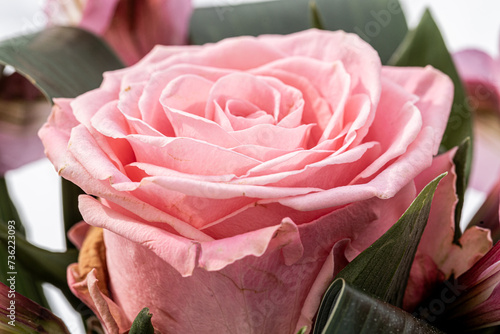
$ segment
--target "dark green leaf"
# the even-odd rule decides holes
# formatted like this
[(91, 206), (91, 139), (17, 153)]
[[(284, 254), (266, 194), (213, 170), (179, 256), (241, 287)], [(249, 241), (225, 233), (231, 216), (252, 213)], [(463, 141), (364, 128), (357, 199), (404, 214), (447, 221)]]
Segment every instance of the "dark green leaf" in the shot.
[(0, 175), (0, 220), (7, 222), (10, 220), (16, 221), (16, 233), (22, 236), (25, 236), (25, 229), (21, 222), (21, 220), (17, 210), (13, 202), (12, 202), (5, 178)]
[(309, 3), (310, 10), (311, 16), (311, 22), (312, 22), (311, 26), (314, 28), (323, 30), (325, 29), (315, 0), (310, 0)]
[(99, 38), (87, 31), (72, 27), (53, 27), (40, 32), (10, 39), (0, 42), (0, 64), (10, 65), (26, 77), (40, 89), (50, 101), (55, 97), (75, 97), (99, 86), (102, 80), (102, 72), (122, 68), (123, 64), (114, 54), (108, 46)]
[(462, 234), (460, 224), (462, 214), (462, 210), (464, 202), (465, 192), (467, 186), (466, 182), (467, 164), (467, 159), (470, 149), (471, 151), (470, 143), (470, 139), (466, 138), (461, 144), (458, 149), (453, 158), (453, 161), (455, 165), (455, 171), (457, 176), (456, 185), (456, 190), (458, 201), (455, 210), (455, 216), (454, 218), (455, 222), (454, 243), (459, 245), (459, 240)]
[(404, 13), (398, 0), (351, 0), (347, 1), (343, 0), (316, 0), (326, 30), (342, 30), (355, 33), (375, 48), (379, 53), (382, 63), (385, 64), (406, 36), (408, 29)]
[[(63, 216), (65, 227), (65, 231), (66, 235), (71, 227), (75, 224), (83, 220), (80, 212), (78, 208), (78, 195), (85, 193), (80, 188), (68, 180), (62, 179), (61, 182), (62, 197), (63, 207)], [(75, 246), (66, 237), (66, 248), (68, 249), (75, 248)]]
[(442, 174), (427, 185), (420, 193), (396, 224), (374, 243), (359, 255), (335, 277), (344, 279), (347, 283), (369, 294), (393, 305), (401, 307), (410, 270), (419, 242), (427, 222), (433, 196), (439, 182), (446, 174)]
[(319, 312), (314, 330), (314, 334), (332, 334), (337, 333), (341, 334), (378, 333), (406, 333), (410, 334), (417, 333), (441, 333), (440, 331), (421, 321), (415, 318), (410, 314), (389, 304), (365, 294), (349, 285), (342, 279), (337, 279), (331, 286), (328, 294), (322, 301), (321, 308), (329, 312)]
[[(245, 35), (257, 36), (263, 34), (288, 34), (308, 29), (312, 27), (310, 16), (310, 0), (282, 0), (269, 2), (235, 5), (230, 5), (196, 9), (193, 14), (190, 27), (191, 39), (194, 44), (201, 44), (218, 41), (224, 38)], [(388, 60), (406, 34), (407, 28), (405, 17), (397, 0), (349, 0), (316, 0), (318, 11), (322, 19), (322, 25), (329, 30), (343, 30), (356, 33), (372, 45), (379, 53), (384, 64)], [(257, 16), (258, 24), (254, 23)]]
[[(32, 275), (41, 281), (48, 282), (58, 287), (66, 286), (66, 269), (69, 264), (77, 262), (78, 254), (77, 249), (72, 249), (62, 253), (51, 252), (37, 247), (31, 244), (20, 235), (16, 235), (15, 242), (16, 265), (22, 264), (29, 269)], [(0, 243), (7, 244), (9, 234), (6, 224), (2, 223), (0, 226)], [(32, 265), (36, 262), (36, 266)]]
[(16, 208), (10, 197), (6, 181), (4, 177), (0, 177), (0, 224), (4, 229), (8, 230), (8, 226), (11, 225), (11, 234), (15, 237), (11, 237), (10, 243), (6, 240), (0, 240), (0, 281), (6, 284), (9, 277), (9, 272), (15, 272), (19, 278), (17, 281), (17, 291), (45, 307), (49, 306), (46, 300), (41, 283), (37, 281), (36, 277), (27, 270), (31, 265), (27, 266), (20, 263), (16, 263), (15, 242), (18, 237), (21, 238), (25, 236), (25, 230), (21, 221), (20, 217)]
[(152, 314), (150, 313), (148, 308), (143, 308), (139, 313), (135, 319), (129, 332), (129, 334), (154, 334), (154, 329), (152, 325), (151, 320)]
[[(400, 66), (422, 66), (431, 65), (448, 75), (452, 79), (455, 88), (453, 105), (446, 130), (441, 143), (441, 152), (447, 151), (452, 148), (458, 146), (467, 138), (472, 138), (472, 127), (471, 114), (464, 88), (439, 30), (429, 11), (426, 11), (416, 29), (408, 34), (390, 60), (389, 64)], [(472, 150), (468, 150), (466, 169), (466, 180), (468, 180), (472, 158)]]

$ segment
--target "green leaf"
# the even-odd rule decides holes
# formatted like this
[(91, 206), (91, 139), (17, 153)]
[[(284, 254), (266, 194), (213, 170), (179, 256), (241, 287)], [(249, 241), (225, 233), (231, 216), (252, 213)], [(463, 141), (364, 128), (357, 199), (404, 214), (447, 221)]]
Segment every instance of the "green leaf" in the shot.
[[(77, 223), (83, 220), (80, 212), (78, 206), (78, 196), (85, 193), (78, 186), (67, 180), (62, 178), (61, 183), (63, 211), (63, 217), (65, 228), (65, 232), (66, 236), (71, 227)], [(69, 249), (76, 248), (67, 237), (66, 239), (66, 248)]]
[[(452, 79), (455, 88), (453, 105), (446, 129), (441, 144), (441, 152), (445, 152), (452, 148), (460, 145), (466, 138), (470, 138), (472, 143), (472, 127), (471, 112), (467, 102), (466, 94), (462, 83), (438, 27), (432, 17), (431, 13), (427, 10), (424, 14), (417, 28), (408, 34), (397, 50), (391, 58), (388, 64), (400, 66), (422, 66), (431, 65), (446, 74)], [(468, 150), (466, 168), (466, 182), (468, 179), (470, 172), (472, 157), (472, 150)]]
[(102, 80), (102, 72), (123, 68), (123, 64), (100, 38), (84, 30), (72, 27), (52, 27), (36, 33), (10, 39), (0, 42), (0, 64), (10, 65), (36, 85), (50, 101), (55, 97), (75, 97), (99, 86)]
[(428, 219), (433, 196), (439, 182), (446, 174), (445, 173), (437, 177), (424, 188), (396, 224), (374, 243), (359, 255), (338, 274), (335, 278), (343, 278), (348, 283), (366, 293), (398, 307), (401, 307), (409, 274), (418, 245)]
[(311, 16), (312, 27), (318, 29), (325, 30), (324, 25), (322, 21), (321, 16), (318, 9), (317, 4), (315, 0), (309, 0), (309, 5)]
[(34, 302), (15, 291), (17, 283), (16, 280), (10, 280), (8, 286), (0, 283), (0, 332), (7, 334), (16, 334), (23, 333), (28, 334), (47, 333), (54, 334), (69, 334), (69, 331), (61, 320), (47, 309)]
[(16, 233), (19, 233), (19, 235), (25, 236), (25, 229), (21, 222), (19, 214), (14, 204), (11, 199), (10, 194), (8, 190), (6, 179), (2, 176), (0, 176), (0, 219), (6, 222), (10, 220), (16, 221)]
[[(0, 42), (0, 64), (10, 65), (27, 78), (51, 101), (56, 97), (65, 97), (72, 98), (98, 87), (102, 83), (102, 72), (123, 68), (123, 64), (103, 40), (96, 36), (84, 30), (72, 27), (52, 27), (36, 33), (6, 40)], [(76, 222), (81, 220), (77, 205), (77, 196), (83, 192), (75, 186), (71, 185), (67, 181), (63, 181), (63, 213), (66, 233)], [(68, 249), (74, 247), (70, 242), (66, 241)]]
[(14, 235), (10, 239), (0, 240), (0, 281), (6, 284), (9, 277), (9, 272), (16, 272), (19, 278), (17, 284), (17, 291), (45, 307), (49, 306), (45, 297), (41, 283), (26, 269), (31, 267), (31, 264), (27, 266), (20, 263), (16, 263), (15, 244), (17, 238), (14, 236), (25, 237), (25, 230), (17, 210), (10, 197), (6, 181), (4, 177), (0, 177), (0, 224), (4, 229), (8, 230), (11, 224), (11, 235)]
[[(257, 36), (263, 34), (288, 34), (308, 29), (316, 25), (310, 19), (310, 0), (282, 0), (269, 2), (235, 5), (229, 5), (195, 9), (191, 18), (190, 27), (191, 41), (195, 44), (200, 44), (216, 42), (224, 38), (245, 35)], [(388, 60), (405, 36), (408, 29), (404, 15), (397, 0), (349, 0), (316, 0), (318, 11), (322, 18), (321, 22), (325, 29), (332, 30), (341, 30), (357, 33), (374, 47), (379, 53), (383, 63)], [(255, 17), (259, 17), (258, 24), (255, 24)]]
[(297, 334), (305, 334), (307, 331), (307, 326), (305, 326), (301, 328)]
[(395, 0), (351, 0), (347, 1), (343, 0), (316, 0), (318, 6), (319, 12), (322, 16), (325, 29), (334, 31), (341, 30), (358, 34), (363, 39), (374, 47), (379, 53), (382, 63), (385, 64), (398, 47), (405, 37), (408, 31), (406, 20), (399, 1)]
[(154, 329), (152, 325), (151, 320), (152, 314), (150, 313), (148, 308), (143, 308), (139, 313), (135, 319), (129, 332), (129, 334), (154, 334)]
[[(42, 281), (50, 283), (58, 287), (64, 287), (67, 285), (66, 278), (66, 269), (69, 264), (77, 262), (78, 252), (75, 248), (62, 253), (51, 252), (37, 247), (33, 245), (20, 235), (16, 235), (15, 240), (16, 265), (22, 264), (27, 267), (34, 277)], [(9, 237), (9, 230), (4, 222), (0, 226), (0, 242), (7, 244)], [(32, 264), (34, 263), (38, 264), (35, 266)]]
[(334, 281), (331, 286), (328, 296), (323, 299), (321, 307), (330, 311), (328, 312), (319, 313), (314, 330), (313, 334), (332, 334), (336, 333), (343, 334), (374, 333), (441, 333), (441, 332), (422, 321), (415, 318), (410, 314), (396, 307), (372, 297), (357, 290), (340, 278)]
[[(69, 264), (77, 262), (78, 252), (76, 249), (70, 249), (63, 253), (51, 252), (37, 247), (28, 242), (25, 238), (20, 235), (16, 235), (15, 240), (15, 269), (17, 270), (16, 291), (33, 300), (37, 300), (31, 296), (37, 297), (38, 290), (34, 290), (33, 283), (38, 284), (34, 287), (40, 287), (39, 282), (48, 282), (60, 289), (71, 304), (78, 310), (84, 312), (88, 311), (86, 307), (82, 307), (82, 303), (72, 294), (67, 284), (66, 277), (66, 270)], [(0, 220), (0, 246), (4, 247), (8, 244), (9, 236), (9, 229), (6, 223)], [(3, 275), (11, 270), (4, 270), (1, 267)], [(47, 303), (42, 293), (42, 302)], [(0, 262), (1, 263), (7, 265), (7, 262)]]
[(455, 171), (457, 176), (456, 183), (456, 190), (458, 201), (455, 209), (455, 213), (454, 220), (455, 220), (454, 237), (453, 242), (459, 246), (459, 240), (462, 234), (460, 224), (465, 196), (465, 193), (467, 185), (466, 176), (467, 178), (467, 158), (471, 150), (470, 143), (470, 139), (466, 138), (460, 145), (458, 149), (453, 158), (453, 161), (455, 165)]

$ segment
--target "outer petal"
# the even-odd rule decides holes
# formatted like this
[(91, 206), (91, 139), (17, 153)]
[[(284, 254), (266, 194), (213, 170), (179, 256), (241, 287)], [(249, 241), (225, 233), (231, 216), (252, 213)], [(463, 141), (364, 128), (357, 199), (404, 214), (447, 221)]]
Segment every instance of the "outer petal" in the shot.
[(391, 79), (402, 87), (406, 89), (406, 91), (419, 97), (415, 105), (421, 111), (422, 117), (422, 127), (432, 127), (434, 130), (434, 136), (433, 153), (437, 154), (448, 120), (453, 100), (453, 84), (450, 78), (441, 72), (428, 65), (425, 69), (419, 68), (384, 67), (382, 71), (382, 77)]
[[(323, 294), (331, 277), (390, 227), (401, 214), (415, 195), (413, 186), (408, 186), (392, 200), (384, 201), (377, 199), (353, 204), (332, 212), (312, 222), (296, 226), (290, 219), (284, 219), (281, 224), (228, 238), (202, 243), (198, 266), (189, 277), (182, 278), (177, 271), (162, 260), (158, 249), (154, 250), (151, 246), (163, 236), (139, 236), (134, 232), (123, 238), (109, 231), (105, 232), (105, 241), (108, 248), (107, 256), (112, 295), (128, 316), (133, 317), (143, 307), (148, 306), (154, 315), (153, 324), (162, 332), (198, 332), (209, 326), (212, 330), (222, 333), (294, 333), (295, 327), (309, 324)], [(126, 275), (129, 266), (140, 263), (136, 277)], [(135, 243), (127, 239), (145, 238), (149, 242)], [(122, 224), (113, 224), (122, 228), (121, 234), (131, 228)], [(240, 252), (245, 249), (247, 255), (241, 258)], [(329, 263), (335, 256), (335, 268)], [(171, 257), (179, 254), (172, 249)], [(356, 227), (352, 225), (353, 218), (357, 223)], [(307, 307), (302, 306), (307, 298)], [(301, 312), (303, 316), (297, 324)]]
[(90, 272), (83, 281), (79, 281), (79, 276), (75, 271), (78, 264), (73, 264), (68, 267), (67, 274), (68, 284), (72, 292), (88, 306), (94, 311), (109, 334), (115, 334), (127, 332), (131, 325), (131, 321), (124, 315), (122, 310), (109, 298), (101, 292), (97, 284), (98, 282), (93, 271)]

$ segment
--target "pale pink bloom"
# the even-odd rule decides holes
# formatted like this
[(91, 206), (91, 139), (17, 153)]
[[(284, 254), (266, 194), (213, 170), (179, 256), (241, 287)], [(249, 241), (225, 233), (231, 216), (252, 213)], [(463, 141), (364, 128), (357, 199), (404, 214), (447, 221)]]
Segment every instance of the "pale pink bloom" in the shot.
[(167, 45), (175, 45), (186, 44), (190, 14), (192, 9), (190, 0), (49, 0), (46, 5), (46, 13), (51, 24), (74, 25), (88, 30), (104, 37), (124, 61), (128, 65), (134, 64), (151, 50), (156, 44)]
[[(376, 51), (354, 34), (310, 30), (286, 36), (237, 37), (206, 46), (156, 47), (148, 56), (130, 68), (105, 74), (102, 86), (75, 99), (58, 99), (47, 124), (39, 131), (48, 156), (60, 174), (99, 198), (80, 196), (80, 210), (86, 223), (103, 228), (111, 299), (101, 292), (92, 273), (82, 282), (71, 267), (67, 276), (73, 291), (97, 312), (109, 332), (122, 332), (145, 305), (151, 309), (154, 327), (163, 332), (182, 333), (212, 332), (223, 333), (296, 333), (304, 324), (310, 327), (322, 296), (335, 274), (392, 226), (415, 198), (425, 179), (449, 169), (450, 154), (433, 164), (448, 119), (454, 90), (449, 78), (433, 68), (383, 68)], [(443, 238), (449, 239), (454, 198), (446, 200)], [(479, 245), (462, 256), (461, 270), (478, 258)], [(438, 265), (454, 271), (455, 259), (440, 255)], [(456, 252), (446, 245), (436, 245), (441, 252)], [(480, 233), (480, 245), (489, 242), (484, 233)], [(435, 246), (426, 245), (420, 253), (424, 255)], [(434, 169), (419, 177), (429, 167)]]
[(472, 110), (476, 112), (474, 126), (474, 155), (470, 185), (477, 190), (488, 193), (499, 178), (500, 174), (500, 137), (497, 135), (500, 130), (500, 57), (494, 58), (481, 50), (468, 49), (454, 54), (453, 58), (459, 74), (465, 85), (468, 95), (468, 101), (463, 102), (469, 104)]

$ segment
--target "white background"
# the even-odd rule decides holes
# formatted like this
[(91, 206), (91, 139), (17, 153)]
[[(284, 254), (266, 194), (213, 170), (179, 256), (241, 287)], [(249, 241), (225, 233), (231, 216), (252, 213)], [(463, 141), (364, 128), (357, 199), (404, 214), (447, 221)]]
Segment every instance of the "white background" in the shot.
[[(500, 2), (496, 0), (476, 0), (473, 6), (471, 0), (441, 0), (437, 1), (417, 0), (401, 0), (410, 27), (416, 26), (425, 8), (430, 7), (448, 46), (451, 51), (456, 51), (466, 48), (479, 48), (497, 57), (500, 32)], [(39, 246), (56, 251), (64, 250), (61, 213), (60, 206), (59, 180), (51, 164), (45, 159), (7, 173), (7, 179), (13, 198), (20, 209), (22, 218), (28, 229), (28, 239)], [(42, 10), (44, 0), (0, 0), (0, 40), (14, 34), (31, 32), (43, 27), (45, 23), (45, 16)], [(79, 334), (84, 332), (76, 319), (65, 307), (58, 303), (55, 308), (55, 313), (64, 318), (71, 332)], [(233, 5), (256, 0), (193, 0), (194, 6), (206, 6), (214, 3), (220, 5)], [(473, 196), (469, 208), (477, 204), (481, 196)]]

